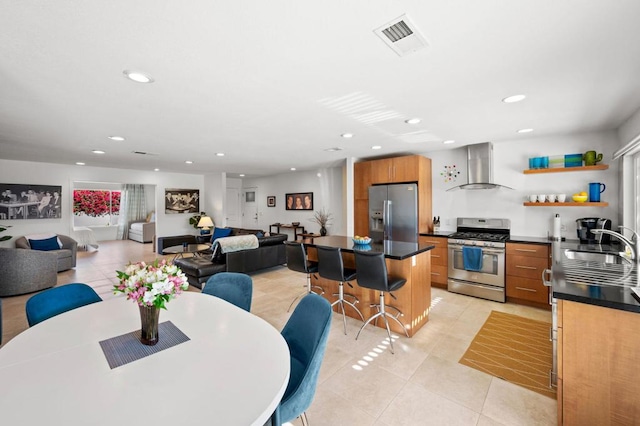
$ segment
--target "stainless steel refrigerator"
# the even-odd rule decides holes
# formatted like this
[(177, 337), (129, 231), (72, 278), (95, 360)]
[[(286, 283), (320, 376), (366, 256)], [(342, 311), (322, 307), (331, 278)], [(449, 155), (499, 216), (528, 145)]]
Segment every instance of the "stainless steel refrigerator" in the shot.
[(416, 183), (376, 185), (369, 187), (369, 235), (375, 243), (385, 240), (418, 242), (418, 189)]

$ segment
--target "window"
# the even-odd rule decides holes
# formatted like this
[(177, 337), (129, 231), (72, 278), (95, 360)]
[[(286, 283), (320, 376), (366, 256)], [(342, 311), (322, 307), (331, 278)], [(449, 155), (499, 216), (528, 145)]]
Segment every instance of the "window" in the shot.
[(121, 192), (109, 190), (74, 190), (73, 197), (74, 226), (106, 226), (117, 225), (120, 208), (120, 204)]

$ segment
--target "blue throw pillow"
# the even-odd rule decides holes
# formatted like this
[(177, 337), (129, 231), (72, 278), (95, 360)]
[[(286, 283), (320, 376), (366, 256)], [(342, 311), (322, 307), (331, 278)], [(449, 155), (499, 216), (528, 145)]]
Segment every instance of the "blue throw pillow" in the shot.
[(212, 243), (218, 238), (227, 237), (231, 235), (232, 229), (228, 228), (217, 228), (217, 226), (214, 230), (211, 240), (211, 244)]
[(45, 251), (56, 250), (60, 249), (58, 242), (57, 237), (51, 237), (51, 238), (39, 240), (29, 240), (29, 244), (31, 249)]
[(257, 232), (256, 235), (257, 238), (261, 238), (265, 236), (264, 235), (262, 232)]

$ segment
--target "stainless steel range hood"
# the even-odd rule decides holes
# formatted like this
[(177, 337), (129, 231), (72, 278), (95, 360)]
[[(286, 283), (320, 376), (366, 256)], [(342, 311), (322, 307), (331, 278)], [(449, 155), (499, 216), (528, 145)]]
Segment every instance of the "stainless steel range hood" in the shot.
[(507, 186), (494, 183), (493, 178), (493, 144), (490, 142), (483, 143), (467, 146), (467, 169), (468, 183), (451, 188), (446, 191), (450, 191), (460, 189), (470, 190), (475, 189), (492, 189), (501, 188), (514, 189)]

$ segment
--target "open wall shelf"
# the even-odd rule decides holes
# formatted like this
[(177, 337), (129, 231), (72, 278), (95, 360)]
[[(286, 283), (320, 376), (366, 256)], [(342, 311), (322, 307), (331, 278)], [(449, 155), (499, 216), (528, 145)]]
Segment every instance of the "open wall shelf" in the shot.
[(575, 206), (584, 207), (588, 206), (595, 207), (607, 207), (609, 204), (606, 202), (543, 202), (545, 203), (537, 202), (524, 202), (523, 206), (544, 207), (568, 207)]
[(575, 167), (555, 168), (533, 169), (528, 169), (523, 171), (524, 174), (531, 174), (552, 173), (565, 172), (584, 171), (588, 171), (607, 170), (609, 167), (609, 165), (604, 164), (600, 165), (588, 166)]

